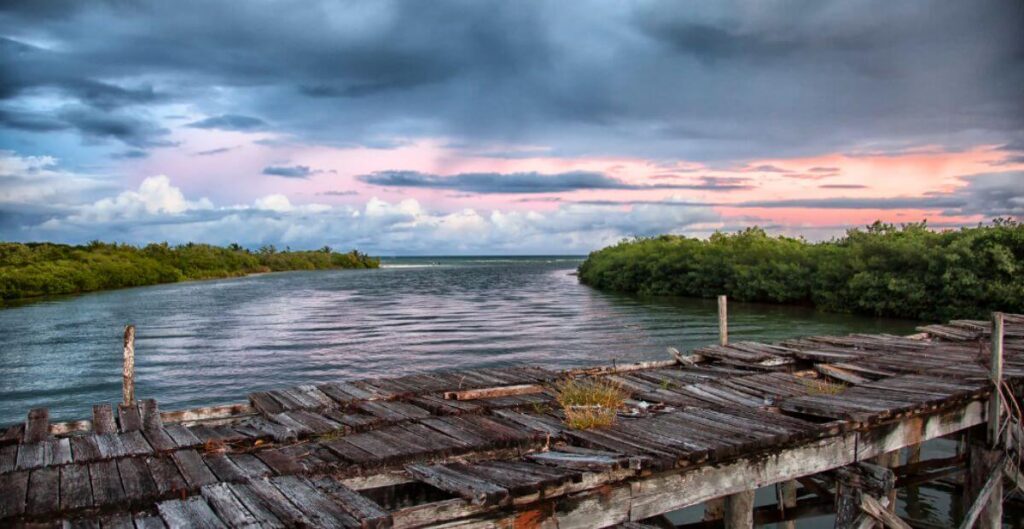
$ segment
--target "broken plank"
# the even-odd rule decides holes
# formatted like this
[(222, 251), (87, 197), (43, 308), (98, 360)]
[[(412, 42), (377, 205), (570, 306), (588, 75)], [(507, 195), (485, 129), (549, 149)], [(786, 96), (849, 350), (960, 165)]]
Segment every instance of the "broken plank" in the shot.
[(430, 466), (418, 464), (406, 465), (405, 470), (415, 478), (442, 490), (458, 495), (474, 504), (483, 505), (492, 505), (504, 503), (509, 499), (509, 491), (502, 487), (475, 477), (457, 472), (442, 465), (434, 465)]

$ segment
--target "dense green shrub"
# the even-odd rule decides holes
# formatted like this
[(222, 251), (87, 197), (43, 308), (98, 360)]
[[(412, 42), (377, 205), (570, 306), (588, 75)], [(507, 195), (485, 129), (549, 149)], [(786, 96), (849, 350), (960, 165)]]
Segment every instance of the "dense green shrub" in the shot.
[(647, 295), (667, 295), (707, 297), (724, 294), (738, 300), (812, 305), (828, 311), (933, 320), (986, 317), (992, 311), (1024, 312), (1024, 224), (1002, 218), (989, 225), (945, 231), (930, 230), (924, 223), (898, 226), (878, 222), (863, 229), (853, 229), (840, 239), (817, 243), (781, 236), (769, 236), (761, 228), (749, 228), (734, 234), (716, 233), (706, 240), (670, 235), (633, 239), (592, 253), (579, 268), (580, 281), (596, 288)]
[(139, 248), (130, 245), (95, 242), (82, 246), (42, 243), (0, 243), (0, 299), (17, 299), (46, 295), (78, 293), (98, 290), (166, 283), (194, 279), (223, 278), (258, 272), (342, 268), (377, 268), (380, 260), (357, 252), (337, 253), (326, 247), (316, 251), (278, 251), (271, 246), (252, 252), (237, 245), (222, 247), (191, 243), (172, 247), (166, 243), (152, 244)]

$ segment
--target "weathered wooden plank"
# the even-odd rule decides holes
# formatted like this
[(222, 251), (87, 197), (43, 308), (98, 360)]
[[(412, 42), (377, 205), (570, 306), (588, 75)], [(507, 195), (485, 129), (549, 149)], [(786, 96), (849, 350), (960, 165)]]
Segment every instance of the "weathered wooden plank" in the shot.
[(89, 467), (89, 472), (93, 496), (93, 504), (97, 507), (112, 505), (124, 502), (126, 497), (121, 481), (116, 461), (110, 460), (91, 463)]
[(268, 393), (266, 392), (254, 392), (249, 394), (249, 400), (252, 406), (260, 412), (266, 415), (274, 415), (285, 411), (285, 407)]
[(255, 456), (251, 454), (233, 454), (228, 457), (243, 473), (247, 479), (252, 479), (266, 476), (272, 474), (272, 470), (268, 467), (259, 459)]
[(153, 448), (149, 444), (141, 431), (137, 430), (133, 430), (119, 435), (124, 455), (129, 456), (149, 455), (154, 452)]
[(118, 405), (118, 411), (120, 426), (120, 430), (123, 432), (137, 431), (142, 429), (142, 418), (137, 404), (134, 403), (129, 405), (121, 404)]
[(96, 438), (96, 435), (85, 435), (87, 436), (73, 437), (69, 439), (74, 462), (78, 463), (83, 462), (89, 462), (97, 460), (101, 458)]
[(201, 440), (196, 436), (187, 428), (180, 424), (166, 424), (164, 430), (167, 434), (175, 443), (178, 448), (191, 448), (203, 444)]
[(221, 521), (203, 498), (198, 496), (194, 496), (183, 500), (170, 500), (157, 503), (157, 510), (164, 521), (170, 529), (183, 528), (208, 529), (226, 529), (225, 524)]
[(60, 504), (61, 510), (68, 511), (92, 506), (93, 502), (89, 469), (87, 464), (74, 463), (60, 467)]
[(107, 459), (121, 457), (127, 455), (120, 435), (116, 433), (109, 433), (94, 436), (99, 453), (101, 459)]
[(217, 476), (218, 480), (225, 482), (230, 481), (242, 481), (247, 479), (245, 472), (223, 453), (210, 453), (201, 455), (208, 468)]
[(220, 519), (229, 527), (235, 528), (244, 527), (258, 527), (262, 524), (235, 495), (225, 482), (203, 486), (200, 493)]
[(53, 467), (35, 470), (29, 478), (29, 488), (25, 512), (32, 516), (41, 516), (49, 514), (54, 514), (60, 511), (60, 470)]
[(255, 455), (268, 467), (276, 473), (280, 475), (301, 473), (303, 470), (302, 466), (293, 458), (289, 456), (277, 449), (257, 451)]
[(93, 406), (93, 416), (92, 423), (95, 434), (111, 434), (117, 431), (112, 409), (109, 404), (97, 404)]
[(301, 511), (274, 486), (266, 479), (257, 479), (244, 484), (231, 484), (230, 487), (239, 499), (249, 508), (250, 512), (255, 512), (258, 508), (270, 513), (288, 527), (315, 527), (314, 522)]
[(125, 496), (128, 501), (134, 503), (139, 503), (157, 497), (159, 492), (144, 458), (123, 458), (116, 461), (117, 466)]
[(147, 441), (154, 451), (161, 452), (167, 452), (176, 449), (179, 445), (168, 434), (161, 425), (159, 428), (148, 428), (144, 429), (143, 434)]
[(36, 408), (29, 411), (26, 421), (25, 426), (24, 436), (22, 440), (23, 443), (42, 443), (50, 438), (49, 425), (49, 410), (46, 408)]
[(309, 519), (317, 526), (321, 527), (341, 529), (359, 527), (358, 522), (341, 508), (335, 502), (313, 487), (304, 480), (295, 476), (280, 476), (270, 480), (273, 485), (286, 497)]
[(179, 450), (171, 453), (171, 458), (177, 466), (190, 489), (197, 489), (203, 486), (217, 482), (217, 478), (213, 473), (206, 465), (198, 453), (194, 450)]
[(123, 512), (119, 513), (115, 513), (104, 516), (100, 519), (101, 527), (103, 529), (136, 529), (130, 513)]
[(144, 430), (156, 430), (164, 428), (161, 416), (159, 412), (157, 401), (153, 399), (142, 399), (139, 404), (139, 409), (142, 420), (142, 426)]
[(602, 471), (621, 467), (629, 459), (624, 456), (616, 457), (600, 455), (586, 455), (552, 451), (527, 454), (527, 458), (538, 463), (577, 470), (596, 471)]
[(26, 470), (41, 467), (45, 465), (45, 444), (41, 442), (29, 443), (19, 445), (16, 463), (16, 469), (21, 470)]
[(65, 438), (46, 440), (46, 448), (45, 452), (47, 465), (61, 465), (69, 463), (73, 461), (70, 443), (70, 439)]
[(169, 457), (161, 457), (146, 458), (146, 463), (149, 468), (151, 476), (161, 496), (162, 495), (169, 495), (181, 491), (186, 491), (188, 486), (178, 469), (174, 461)]
[(485, 388), (449, 391), (444, 393), (444, 399), (461, 400), (469, 400), (531, 394), (542, 393), (545, 387), (534, 384), (521, 384), (519, 385), (504, 386)]
[(26, 500), (29, 483), (30, 473), (27, 471), (17, 471), (0, 476), (0, 520), (22, 515), (25, 511), (26, 507)]
[(143, 514), (137, 514), (134, 518), (135, 529), (167, 529), (167, 527), (163, 520), (158, 516), (154, 516)]
[(0, 474), (1, 474), (13, 471), (15, 468), (17, 457), (18, 445), (0, 446)]
[(319, 477), (311, 480), (312, 484), (338, 502), (343, 509), (358, 521), (362, 529), (381, 529), (391, 527), (392, 521), (390, 514), (382, 508), (375, 502), (353, 490), (343, 485), (336, 480), (328, 477)]
[(487, 505), (500, 504), (509, 500), (509, 491), (505, 488), (481, 479), (455, 471), (443, 465), (434, 465), (430, 466), (417, 464), (405, 465), (405, 470), (415, 478), (440, 489), (457, 495), (475, 504)]

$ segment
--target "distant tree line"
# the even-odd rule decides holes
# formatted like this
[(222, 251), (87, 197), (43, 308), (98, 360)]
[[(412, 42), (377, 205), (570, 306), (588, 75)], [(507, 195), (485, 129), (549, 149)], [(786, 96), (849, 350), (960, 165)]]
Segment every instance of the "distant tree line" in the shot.
[(326, 246), (316, 251), (279, 251), (273, 246), (265, 246), (254, 252), (234, 243), (226, 247), (191, 243), (173, 246), (166, 243), (150, 244), (141, 248), (130, 245), (95, 241), (83, 246), (43, 243), (0, 243), (0, 298), (9, 300), (47, 295), (67, 294), (199, 279), (223, 278), (263, 272), (344, 268), (377, 268), (380, 260), (355, 251), (339, 254)]
[(829, 311), (937, 321), (960, 318), (987, 318), (992, 311), (1024, 312), (1024, 223), (1000, 218), (989, 225), (942, 231), (931, 230), (924, 222), (896, 226), (879, 222), (862, 229), (849, 230), (844, 237), (825, 242), (811, 243), (799, 238), (769, 235), (756, 226), (733, 234), (717, 233), (706, 240), (670, 235), (628, 240), (592, 253), (579, 268), (579, 278), (583, 283), (600, 289), (644, 295), (667, 295), (709, 298), (723, 293), (735, 300), (810, 305)]

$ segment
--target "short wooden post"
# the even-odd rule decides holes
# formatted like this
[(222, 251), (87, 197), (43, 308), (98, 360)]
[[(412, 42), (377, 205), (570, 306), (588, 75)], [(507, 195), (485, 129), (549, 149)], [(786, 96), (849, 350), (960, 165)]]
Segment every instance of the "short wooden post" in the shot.
[(716, 498), (705, 501), (705, 509), (703, 519), (704, 521), (721, 520), (724, 515), (724, 506), (725, 502), (724, 498)]
[[(777, 489), (778, 502), (780, 512), (784, 513), (797, 507), (797, 482), (794, 480), (780, 482), (776, 485)], [(794, 520), (780, 522), (779, 527), (783, 529), (794, 529), (796, 525)]]
[(134, 404), (135, 399), (134, 386), (134, 377), (135, 373), (134, 358), (134, 350), (135, 326), (130, 324), (125, 326), (124, 336), (123, 359), (123, 404), (127, 406)]
[(728, 344), (728, 332), (727, 309), (727, 296), (723, 295), (718, 295), (718, 302), (719, 340), (720, 345), (724, 346)]
[(748, 490), (737, 493), (725, 497), (724, 504), (724, 525), (726, 529), (753, 529), (753, 511), (755, 495), (755, 490)]
[(994, 389), (989, 401), (988, 418), (988, 439), (990, 447), (998, 449), (1000, 445), (1000, 433), (1002, 405), (1001, 394), (1003, 374), (1004, 314), (996, 311), (992, 316), (991, 357), (991, 377), (994, 385)]

